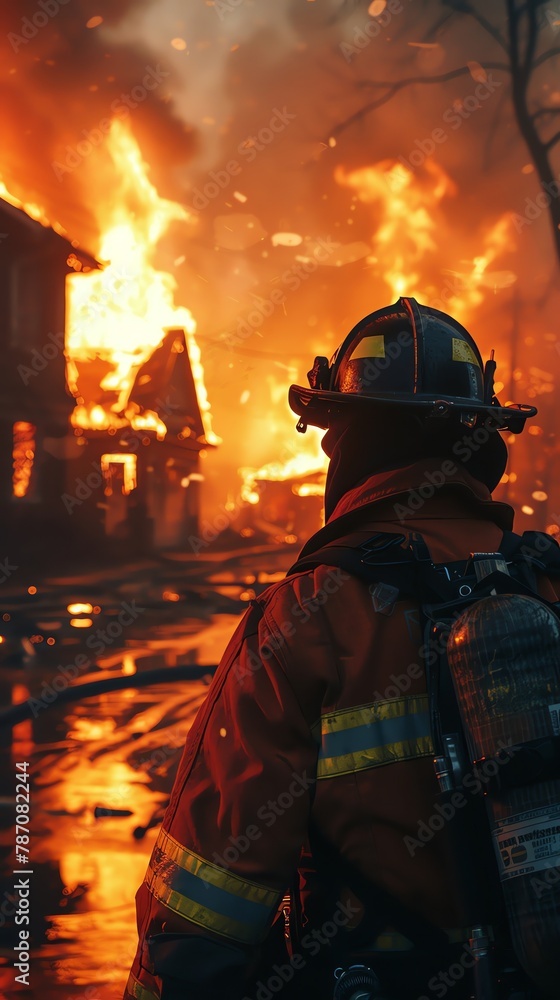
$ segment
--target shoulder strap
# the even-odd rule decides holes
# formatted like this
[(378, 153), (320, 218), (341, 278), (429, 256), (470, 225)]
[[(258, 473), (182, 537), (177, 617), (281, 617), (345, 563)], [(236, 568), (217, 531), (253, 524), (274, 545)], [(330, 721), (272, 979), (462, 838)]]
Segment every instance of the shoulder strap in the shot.
[(456, 594), (449, 587), (449, 581), (465, 574), (466, 560), (445, 564), (438, 566), (432, 562), (428, 548), (422, 536), (417, 533), (405, 534), (378, 532), (358, 546), (332, 543), (299, 560), (292, 566), (287, 575), (310, 571), (324, 565), (339, 567), (370, 585), (380, 584), (394, 591), (393, 602), (401, 595), (419, 600), (444, 601), (451, 600)]
[(560, 576), (560, 547), (552, 536), (544, 532), (526, 531), (520, 536), (506, 530), (499, 550), (505, 555), (506, 559), (515, 562), (526, 562), (550, 576)]
[[(444, 582), (463, 575), (467, 566), (467, 560), (436, 564), (432, 563), (427, 546), (422, 536), (416, 533), (409, 534), (378, 532), (358, 546), (345, 544), (343, 540), (336, 540), (301, 558), (288, 570), (287, 576), (311, 571), (323, 565), (339, 567), (369, 584), (380, 582), (396, 587), (402, 595), (417, 597), (419, 593), (418, 570), (422, 565), (422, 588), (419, 599), (426, 602), (425, 585), (429, 586), (439, 600), (451, 600), (455, 595), (450, 593)], [(534, 571), (538, 570), (553, 577), (560, 577), (560, 547), (553, 537), (545, 533), (528, 531), (521, 535), (505, 530), (498, 550), (508, 563), (520, 569), (525, 582), (534, 593), (537, 589)]]

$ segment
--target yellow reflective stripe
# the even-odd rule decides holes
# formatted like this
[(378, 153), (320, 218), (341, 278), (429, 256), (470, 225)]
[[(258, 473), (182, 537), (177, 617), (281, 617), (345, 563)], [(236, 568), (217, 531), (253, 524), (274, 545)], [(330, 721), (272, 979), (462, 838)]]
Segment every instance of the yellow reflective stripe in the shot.
[[(406, 951), (414, 948), (413, 942), (404, 935), (398, 932), (386, 932), (379, 935), (376, 939), (373, 946), (373, 951)], [(452, 928), (444, 930), (450, 944), (456, 944), (468, 942), (472, 935), (472, 928)]]
[(368, 703), (361, 706), (344, 709), (323, 715), (321, 719), (321, 728), (322, 734), (329, 732), (338, 732), (375, 721), (379, 721), (402, 717), (406, 715), (424, 712), (428, 711), (428, 698), (427, 693), (413, 696), (407, 696)]
[(391, 933), (387, 932), (378, 936), (374, 943), (373, 948), (374, 951), (402, 951), (411, 950), (414, 946), (412, 942), (403, 935), (396, 932)]
[(146, 884), (151, 893), (165, 906), (192, 922), (243, 943), (256, 943), (265, 936), (270, 920), (277, 908), (281, 894), (274, 890), (242, 878), (202, 858), (179, 843), (162, 828), (156, 843), (146, 878)]
[(160, 996), (159, 991), (157, 994), (143, 986), (132, 973), (130, 973), (126, 988), (126, 992), (137, 1000), (160, 1000)]
[(385, 341), (383, 335), (376, 335), (362, 338), (357, 345), (348, 361), (366, 358), (385, 358)]
[(431, 741), (427, 694), (380, 701), (328, 714), (322, 718), (322, 742), (318, 762), (317, 775), (318, 779), (331, 777), (400, 761), (433, 755), (433, 745)]
[(361, 751), (357, 754), (348, 754), (320, 761), (317, 770), (317, 778), (322, 779), (351, 773), (370, 768), (407, 760), (433, 756), (433, 746), (430, 737), (424, 737), (415, 741), (405, 741), (388, 745), (382, 748), (368, 751)]

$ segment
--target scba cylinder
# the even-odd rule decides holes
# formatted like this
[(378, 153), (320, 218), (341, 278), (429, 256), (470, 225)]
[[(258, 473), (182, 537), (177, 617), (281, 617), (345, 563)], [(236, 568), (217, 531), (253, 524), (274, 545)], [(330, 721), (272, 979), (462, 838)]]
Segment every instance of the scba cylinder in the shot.
[[(482, 598), (463, 613), (450, 632), (447, 653), (465, 733), (473, 760), (494, 756), (500, 749), (559, 734), (560, 690), (560, 622), (554, 612), (535, 598), (514, 594)], [(486, 801), (514, 951), (528, 975), (549, 996), (557, 996), (560, 979), (560, 880), (550, 879), (550, 872), (560, 868), (560, 779), (521, 785), (486, 796)], [(501, 753), (499, 768), (506, 768), (516, 754)]]

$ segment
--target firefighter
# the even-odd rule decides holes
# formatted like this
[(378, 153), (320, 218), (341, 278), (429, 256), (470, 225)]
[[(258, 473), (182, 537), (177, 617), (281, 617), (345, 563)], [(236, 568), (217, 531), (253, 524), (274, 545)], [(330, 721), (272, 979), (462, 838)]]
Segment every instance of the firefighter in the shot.
[[(191, 729), (170, 800), (137, 901), (139, 945), (126, 990), (126, 1000), (230, 1000), (332, 995), (333, 968), (343, 954), (361, 955), (364, 968), (389, 969), (386, 981), (397, 999), (442, 996), (453, 986), (453, 998), (468, 996), (472, 955), (447, 827), (434, 804), (438, 798), (426, 695), (426, 656), (414, 601), (400, 598), (397, 587), (372, 587), (339, 567), (322, 564), (292, 574), (253, 601), (228, 646), (206, 699)], [(306, 558), (332, 542), (357, 546), (380, 533), (396, 538), (421, 533), (433, 562), (466, 559), (472, 551), (494, 552), (513, 523), (513, 509), (490, 498), (506, 467), (507, 451), (501, 432), (518, 433), (536, 410), (528, 406), (500, 406), (493, 392), (493, 360), (485, 366), (472, 336), (450, 316), (402, 297), (396, 304), (368, 315), (355, 326), (331, 361), (319, 357), (309, 375), (310, 388), (291, 386), (289, 399), (302, 431), (308, 423), (327, 430), (322, 445), (330, 459), (325, 496), (326, 525), (302, 550)], [(288, 910), (287, 895), (299, 866), (300, 894)], [(324, 858), (319, 876), (309, 858), (309, 843)], [(545, 579), (543, 596), (556, 597)], [(284, 949), (284, 925), (292, 932)]]

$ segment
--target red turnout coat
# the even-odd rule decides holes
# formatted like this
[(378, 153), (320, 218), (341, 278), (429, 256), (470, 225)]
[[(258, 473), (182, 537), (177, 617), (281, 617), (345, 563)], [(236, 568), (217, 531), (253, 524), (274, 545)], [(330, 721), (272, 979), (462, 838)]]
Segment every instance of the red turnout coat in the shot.
[[(391, 615), (375, 613), (367, 584), (337, 569), (322, 566), (275, 583), (250, 607), (229, 643), (206, 699), (191, 729), (171, 797), (137, 901), (139, 944), (125, 994), (126, 1000), (159, 1000), (162, 986), (151, 961), (146, 939), (162, 932), (195, 934), (255, 951), (266, 936), (297, 865), (312, 816), (316, 829), (368, 879), (418, 916), (450, 932), (462, 927), (446, 830), (429, 835), (438, 788), (434, 774), (420, 630), (414, 602), (400, 599)], [(431, 464), (425, 462), (374, 476), (342, 497), (326, 529), (343, 516), (340, 533), (358, 544), (376, 532), (417, 531), (423, 535), (435, 562), (466, 559), (472, 551), (494, 552), (513, 519), (511, 507), (492, 501), (486, 487), (460, 469), (438, 490), (426, 476)], [(547, 580), (543, 596), (556, 600)], [(352, 511), (351, 530), (343, 527)]]

